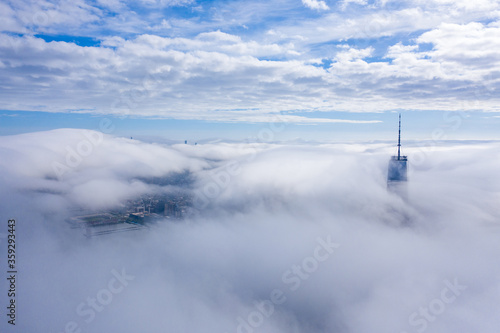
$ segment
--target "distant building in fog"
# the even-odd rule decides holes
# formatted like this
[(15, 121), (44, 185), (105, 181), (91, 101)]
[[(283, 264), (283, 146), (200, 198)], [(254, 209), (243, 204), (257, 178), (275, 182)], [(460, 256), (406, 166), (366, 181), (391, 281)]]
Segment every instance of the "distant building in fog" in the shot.
[(164, 210), (164, 215), (167, 217), (177, 218), (181, 218), (183, 213), (183, 210), (181, 206), (181, 203), (173, 200), (170, 200), (165, 203)]

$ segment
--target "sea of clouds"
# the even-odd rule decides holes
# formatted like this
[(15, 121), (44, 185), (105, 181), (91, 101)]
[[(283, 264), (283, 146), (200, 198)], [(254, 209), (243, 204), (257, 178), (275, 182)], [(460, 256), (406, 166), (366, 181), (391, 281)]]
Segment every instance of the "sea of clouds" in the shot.
[[(428, 150), (417, 146), (405, 149), (410, 161), (408, 199), (386, 190), (387, 163), (395, 148), (383, 143), (352, 144), (210, 143), (197, 145), (148, 143), (82, 130), (64, 129), (0, 137), (0, 240), (1, 270), (5, 272), (7, 220), (14, 218), (17, 223), (17, 326), (8, 325), (4, 314), (0, 321), (1, 332), (218, 332), (222, 333), (283, 332), (396, 332), (499, 332), (500, 267), (497, 260), (500, 253), (500, 144), (496, 142), (469, 142), (438, 144)], [(119, 208), (127, 201), (148, 193), (175, 192), (181, 187), (193, 196), (193, 210), (181, 221), (166, 220), (137, 231), (86, 238), (80, 230), (71, 229), (65, 220), (82, 210), (99, 212)], [(157, 185), (143, 180), (171, 177), (181, 174), (190, 180), (183, 184)], [(0, 303), (5, 313), (7, 281), (2, 278)]]

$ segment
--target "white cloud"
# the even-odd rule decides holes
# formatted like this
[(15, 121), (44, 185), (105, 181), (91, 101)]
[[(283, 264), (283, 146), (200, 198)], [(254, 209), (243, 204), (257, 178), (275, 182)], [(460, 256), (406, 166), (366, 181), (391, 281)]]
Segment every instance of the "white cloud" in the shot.
[(372, 55), (374, 50), (373, 47), (371, 47), (364, 49), (360, 49), (350, 48), (347, 50), (336, 53), (335, 60), (339, 62), (349, 62), (355, 60), (362, 59), (368, 57)]
[[(487, 2), (492, 6), (487, 9), (478, 8), (473, 10), (451, 3), (441, 4), (430, 1), (415, 2), (411, 1), (405, 2), (399, 1), (388, 8), (378, 3), (355, 9), (348, 6), (345, 11), (337, 12), (333, 11), (318, 18), (304, 18), (299, 21), (273, 26), (276, 36), (284, 35), (289, 36), (300, 35), (304, 37), (308, 44), (351, 39), (373, 39), (390, 36), (398, 36), (405, 34), (415, 33), (436, 28), (443, 23), (464, 24), (483, 21), (496, 21), (500, 16), (500, 5), (497, 1)], [(475, 2), (466, 2), (473, 5)]]
[(25, 32), (27, 31), (26, 27), (22, 26), (24, 25), (16, 19), (16, 13), (8, 4), (4, 3), (0, 3), (0, 13), (1, 17), (0, 22), (0, 31)]
[(320, 10), (328, 10), (329, 8), (325, 1), (319, 0), (302, 0), (302, 3), (307, 7), (311, 9)]
[(496, 67), (498, 60), (498, 55), (495, 49), (499, 46), (500, 32), (500, 28), (494, 24), (490, 26), (486, 26), (480, 23), (470, 23), (465, 25), (449, 24), (442, 24), (437, 28), (421, 35), (417, 40), (418, 43), (429, 43), (433, 44), (433, 50), (428, 54), (434, 59), (443, 63), (449, 61), (456, 62), (471, 68), (489, 68)]
[(174, 6), (184, 6), (190, 4), (194, 2), (194, 0), (141, 0), (142, 3), (147, 5), (162, 6), (167, 6), (165, 7)]
[[(107, 113), (122, 114), (153, 115), (180, 119), (205, 119), (219, 121), (267, 121), (276, 111), (303, 109), (362, 111), (378, 111), (401, 107), (402, 102), (407, 108), (424, 109), (475, 109), (496, 110), (498, 106), (494, 93), (497, 89), (497, 78), (491, 74), (498, 62), (497, 55), (485, 46), (496, 43), (497, 26), (467, 25), (446, 25), (425, 33), (416, 40), (417, 44), (404, 45), (400, 43), (390, 46), (386, 55), (390, 62), (369, 60), (375, 53), (373, 46), (361, 49), (344, 44), (334, 56), (335, 61), (328, 70), (318, 66), (318, 61), (300, 60), (286, 60), (272, 61), (258, 59), (294, 52), (295, 44), (261, 44), (255, 41), (244, 41), (240, 37), (218, 31), (201, 34), (193, 38), (168, 38), (151, 35), (141, 35), (131, 41), (118, 37), (103, 39), (101, 47), (81, 47), (71, 43), (59, 42), (48, 43), (38, 38), (1, 35), (0, 42), (3, 68), (0, 74), (12, 90), (3, 95), (5, 109), (62, 111), (70, 109), (87, 109)], [(289, 121), (308, 122), (336, 121), (293, 117)], [(20, 92), (29, 86), (31, 94), (20, 99), (14, 91)], [(431, 50), (421, 51), (417, 45), (425, 43), (435, 45)], [(460, 45), (469, 45), (462, 58)], [(488, 94), (478, 98), (478, 89)], [(253, 110), (245, 113), (233, 109)], [(52, 94), (60, 90), (65, 94)], [(408, 85), (418, 88), (409, 90)]]
[[(101, 113), (150, 115), (181, 119), (204, 119), (218, 121), (236, 121), (241, 114), (230, 110), (244, 109), (256, 111), (241, 116), (241, 121), (261, 121), (282, 110), (299, 110), (380, 111), (405, 107), (413, 109), (469, 109), (498, 110), (498, 55), (494, 52), (498, 37), (498, 5), (488, 0), (471, 9), (461, 2), (453, 4), (448, 1), (420, 2), (404, 2), (396, 9), (378, 2), (358, 9), (356, 13), (335, 11), (323, 15), (302, 13), (301, 20), (271, 20), (264, 26), (265, 35), (251, 29), (238, 33), (231, 33), (212, 22), (151, 15), (148, 19), (128, 9), (129, 3), (112, 1), (100, 5), (77, 2), (66, 7), (44, 2), (31, 6), (28, 2), (10, 3), (4, 12), (5, 23), (14, 30), (22, 28), (24, 32), (35, 28), (21, 19), (37, 13), (53, 13), (54, 19), (38, 25), (37, 31), (57, 33), (62, 26), (67, 27), (65, 33), (95, 33), (99, 29), (124, 32), (99, 34), (100, 46), (86, 47), (64, 42), (47, 42), (30, 35), (16, 36), (4, 33), (0, 37), (0, 77), (8, 89), (0, 92), (4, 109), (58, 111), (83, 109)], [(224, 16), (231, 9), (236, 10), (234, 25), (248, 24), (257, 14), (278, 15), (277, 9), (268, 3), (214, 8), (214, 12)], [(281, 3), (284, 10), (297, 16), (297, 5)], [(342, 41), (347, 49), (330, 46)], [(415, 39), (398, 38), (414, 33)], [(120, 12), (106, 17), (107, 10)], [(330, 68), (323, 68), (329, 61), (335, 61)], [(485, 24), (475, 22), (488, 20), (493, 23)], [(146, 11), (162, 4), (152, 4)], [(293, 118), (309, 122), (306, 118)]]
[(7, 12), (9, 16), (9, 20), (18, 22), (19, 26), (13, 25), (11, 28), (7, 27), (4, 31), (8, 31), (26, 33), (27, 31), (46, 32), (53, 33), (63, 26), (66, 28), (66, 31), (79, 28), (85, 24), (91, 24), (99, 20), (102, 14), (100, 9), (81, 0), (69, 2), (61, 2), (57, 3), (50, 1), (36, 1), (25, 0), (21, 1), (8, 1), (8, 7)]
[(368, 4), (366, 0), (343, 0), (341, 4), (341, 8), (344, 10), (351, 4), (364, 5)]

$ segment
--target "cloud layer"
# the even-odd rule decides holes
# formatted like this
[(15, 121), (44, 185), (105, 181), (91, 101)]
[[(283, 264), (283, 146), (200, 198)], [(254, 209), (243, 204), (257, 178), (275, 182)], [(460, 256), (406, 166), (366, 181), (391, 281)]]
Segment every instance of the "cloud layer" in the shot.
[[(499, 270), (497, 265), (500, 191), (496, 162), (500, 154), (498, 142), (440, 146), (428, 151), (418, 147), (405, 149), (411, 161), (408, 203), (386, 190), (385, 182), (387, 162), (394, 148), (384, 144), (312, 144), (304, 145), (246, 144), (160, 145), (109, 136), (78, 130), (58, 130), (0, 138), (1, 161), (0, 218), (17, 218), (19, 251), (19, 309), (18, 328), (26, 332), (44, 331), (63, 332), (67, 325), (74, 325), (86, 332), (120, 331), (179, 332), (418, 332), (496, 332), (498, 325)], [(75, 214), (75, 209), (105, 210), (120, 206), (126, 200), (147, 192), (174, 190), (173, 185), (153, 185), (141, 179), (174, 175), (180, 172), (188, 172), (194, 177), (188, 191), (208, 201), (198, 200), (195, 212), (185, 220), (176, 223), (165, 221), (145, 230), (84, 239), (79, 230), (70, 229), (64, 219)], [(89, 137), (96, 141), (90, 153), (59, 177), (54, 170), (54, 161), (65, 165), (69, 150), (83, 151), (81, 142), (90, 141)]]
[[(63, 5), (50, 2), (15, 1), (2, 4), (3, 25), (0, 34), (0, 77), (3, 83), (0, 95), (4, 109), (102, 113), (220, 121), (263, 122), (281, 111), (381, 111), (397, 109), (498, 111), (499, 56), (496, 51), (499, 38), (499, 2), (486, 0), (480, 2), (422, 1), (344, 1), (336, 5), (325, 1), (281, 2), (270, 4), (262, 2), (225, 4), (216, 2), (212, 7), (190, 1), (145, 1), (135, 4), (124, 1), (78, 2)], [(294, 122), (321, 122), (325, 119), (301, 117), (293, 118)], [(155, 14), (155, 8), (172, 14), (166, 17)], [(183, 17), (173, 9), (183, 7)]]

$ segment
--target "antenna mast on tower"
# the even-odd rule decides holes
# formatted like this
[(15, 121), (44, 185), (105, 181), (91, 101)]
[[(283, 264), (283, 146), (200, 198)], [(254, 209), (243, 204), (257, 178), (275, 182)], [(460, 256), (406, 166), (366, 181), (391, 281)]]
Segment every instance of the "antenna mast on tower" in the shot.
[(398, 143), (398, 156), (397, 160), (400, 160), (401, 154), (400, 156), (401, 139), (401, 112), (399, 115), (399, 126)]

